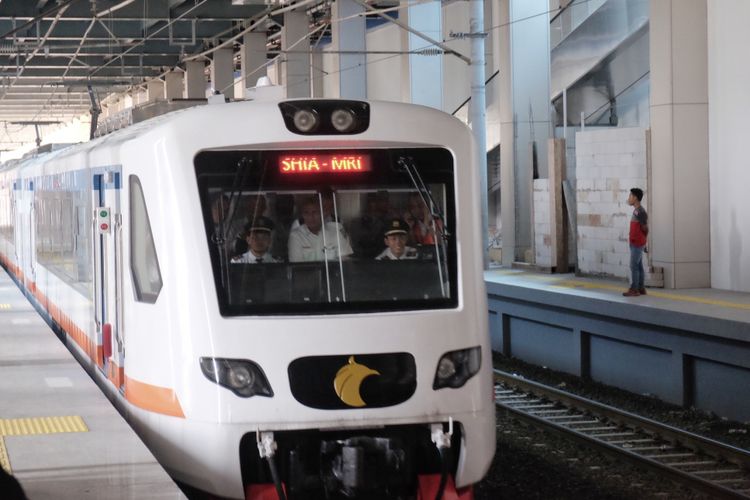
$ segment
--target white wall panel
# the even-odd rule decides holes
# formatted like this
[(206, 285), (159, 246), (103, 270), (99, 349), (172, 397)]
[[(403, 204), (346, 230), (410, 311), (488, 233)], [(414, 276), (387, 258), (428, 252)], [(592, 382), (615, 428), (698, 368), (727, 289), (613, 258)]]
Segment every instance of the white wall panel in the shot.
[(750, 197), (747, 190), (750, 185), (750, 169), (748, 165), (748, 118), (750, 114), (750, 52), (750, 32), (747, 28), (747, 22), (750, 17), (750, 3), (746, 0), (708, 0), (708, 72), (709, 118), (710, 203), (711, 233), (711, 287), (750, 292)]

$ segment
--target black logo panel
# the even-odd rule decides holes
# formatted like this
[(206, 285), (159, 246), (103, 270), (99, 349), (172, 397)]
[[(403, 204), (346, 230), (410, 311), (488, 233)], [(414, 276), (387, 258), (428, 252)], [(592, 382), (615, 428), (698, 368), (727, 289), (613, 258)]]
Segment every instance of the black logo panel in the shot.
[(294, 360), (288, 367), (290, 386), (295, 399), (306, 406), (321, 409), (379, 408), (396, 405), (409, 399), (416, 390), (416, 367), (414, 357), (408, 353), (386, 353), (382, 354), (360, 354), (305, 357)]

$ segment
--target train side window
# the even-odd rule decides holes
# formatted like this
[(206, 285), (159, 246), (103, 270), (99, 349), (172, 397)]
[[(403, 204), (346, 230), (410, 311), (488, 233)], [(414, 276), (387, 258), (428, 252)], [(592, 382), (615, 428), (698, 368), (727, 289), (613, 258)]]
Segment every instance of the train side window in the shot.
[(143, 191), (138, 176), (132, 175), (129, 177), (130, 197), (130, 220), (131, 242), (130, 246), (131, 262), (131, 270), (137, 301), (155, 304), (163, 284)]

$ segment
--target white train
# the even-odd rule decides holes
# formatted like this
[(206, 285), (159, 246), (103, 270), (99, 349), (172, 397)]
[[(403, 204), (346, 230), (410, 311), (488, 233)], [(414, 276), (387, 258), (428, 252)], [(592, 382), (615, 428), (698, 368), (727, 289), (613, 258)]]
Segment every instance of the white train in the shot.
[(86, 143), (31, 157), (0, 168), (0, 260), (190, 498), (432, 498), (444, 490), (466, 500), (489, 467), (496, 446), (491, 361), (480, 246), (478, 181), (470, 132), (460, 121), (431, 108), (393, 103), (316, 99), (206, 105), (163, 115)]

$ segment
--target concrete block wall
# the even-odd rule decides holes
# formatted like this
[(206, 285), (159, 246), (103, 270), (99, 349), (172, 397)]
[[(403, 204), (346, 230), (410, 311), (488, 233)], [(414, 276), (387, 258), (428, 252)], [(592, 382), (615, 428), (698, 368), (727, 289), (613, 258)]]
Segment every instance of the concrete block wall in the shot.
[(552, 267), (552, 258), (550, 218), (550, 207), (549, 184), (548, 179), (537, 179), (533, 181), (533, 212), (534, 234), (534, 243), (535, 265), (542, 267)]
[(578, 271), (583, 274), (609, 276), (627, 278), (629, 274), (629, 257), (628, 234), (632, 208), (626, 204), (631, 187), (640, 187), (645, 193), (643, 204), (647, 211), (649, 207), (647, 184), (646, 151), (646, 131), (642, 128), (609, 128), (582, 131), (576, 134), (576, 163), (577, 241)]

